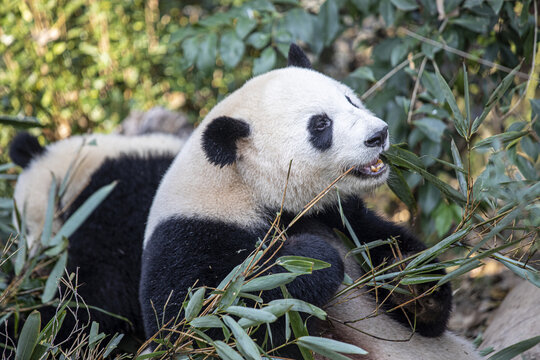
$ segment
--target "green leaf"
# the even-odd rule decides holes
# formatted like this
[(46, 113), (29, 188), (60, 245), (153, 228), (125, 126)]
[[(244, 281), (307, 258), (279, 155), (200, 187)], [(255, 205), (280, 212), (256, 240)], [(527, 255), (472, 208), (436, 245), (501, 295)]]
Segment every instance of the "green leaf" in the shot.
[(18, 116), (0, 115), (0, 124), (12, 126), (19, 129), (22, 129), (38, 127), (42, 127), (45, 125), (40, 124), (38, 119), (34, 117), (26, 116)]
[(244, 284), (244, 276), (239, 276), (231, 282), (228, 288), (227, 288), (220, 301), (219, 308), (225, 308), (231, 305), (235, 301), (239, 294), (241, 289)]
[(366, 66), (361, 66), (363, 67), (359, 67), (349, 74), (349, 76), (358, 79), (363, 79), (375, 82), (376, 80), (373, 73), (372, 69)]
[[(291, 327), (296, 338), (299, 338), (303, 336), (309, 336), (308, 332), (306, 327), (302, 321), (302, 319), (299, 314), (295, 311), (290, 311), (287, 313), (288, 319), (289, 317)], [(313, 360), (313, 357), (310, 351), (302, 345), (298, 344), (298, 346), (304, 360)]]
[(443, 276), (444, 275), (432, 274), (416, 274), (412, 275), (408, 275), (403, 278), (400, 282), (401, 285), (412, 285), (419, 284), (428, 283), (440, 280)]
[(392, 172), (391, 170), (390, 175), (387, 181), (387, 184), (389, 187), (396, 195), (407, 207), (412, 214), (416, 214), (416, 201), (401, 171), (396, 166), (391, 166)]
[(46, 303), (50, 301), (54, 298), (58, 285), (60, 279), (63, 275), (67, 260), (67, 252), (64, 252), (56, 263), (47, 279), (43, 293), (41, 297), (42, 303)]
[(228, 327), (232, 332), (235, 338), (238, 349), (243, 356), (249, 360), (260, 360), (261, 358), (258, 348), (254, 342), (239, 324), (230, 317), (226, 315), (223, 318), (223, 320)]
[(469, 272), (474, 269), (484, 265), (480, 261), (476, 260), (472, 260), (469, 262), (461, 265), (455, 270), (445, 275), (438, 281), (437, 286), (440, 286), (460, 276)]
[(494, 13), (498, 15), (503, 4), (504, 0), (486, 0), (486, 1), (492, 8), (494, 12)]
[(469, 133), (472, 119), (471, 120), (470, 105), (469, 86), (467, 69), (466, 68), (465, 63), (463, 63), (463, 67), (464, 87), (464, 97), (466, 114), (465, 125), (466, 131), (469, 137)]
[(190, 325), (197, 328), (220, 328), (224, 325), (223, 324), (219, 318), (220, 317), (218, 317), (214, 315), (207, 315), (205, 316), (197, 317), (190, 322)]
[(48, 199), (45, 217), (44, 221), (43, 230), (41, 236), (41, 244), (47, 247), (51, 238), (53, 221), (55, 209), (56, 197), (56, 180), (53, 174), (51, 174), (52, 178), (51, 181), (51, 185), (49, 190)]
[(239, 354), (231, 347), (222, 341), (217, 340), (213, 344), (215, 347), (220, 359), (229, 360), (243, 360), (244, 358)]
[(439, 255), (447, 249), (453, 244), (458, 241), (466, 235), (467, 235), (471, 228), (464, 228), (454, 233), (442, 240), (438, 243), (432, 247), (424, 251), (418, 256), (409, 262), (405, 268), (405, 270), (409, 270), (415, 268), (419, 265), (427, 262), (433, 259)]
[(258, 22), (254, 19), (250, 18), (250, 17), (243, 16), (238, 19), (235, 29), (237, 35), (242, 39), (243, 39), (256, 27), (257, 23)]
[(185, 69), (192, 66), (197, 58), (199, 51), (199, 45), (200, 37), (192, 37), (188, 38), (182, 42), (182, 61)]
[(419, 130), (428, 138), (434, 142), (439, 143), (441, 142), (441, 138), (446, 128), (446, 124), (441, 120), (436, 118), (426, 117), (421, 119), (413, 121), (413, 124), (418, 127)]
[(508, 347), (496, 353), (487, 359), (489, 360), (510, 360), (514, 358), (518, 355), (524, 352), (540, 343), (540, 335), (532, 338), (519, 342)]
[(28, 317), (25, 322), (20, 335), (16, 350), (15, 360), (30, 360), (32, 354), (36, 346), (39, 334), (41, 323), (41, 317), (40, 313), (35, 309)]
[(305, 346), (309, 348), (311, 345), (315, 345), (333, 351), (341, 353), (352, 354), (364, 355), (368, 354), (368, 352), (354, 345), (326, 338), (310, 336), (304, 336), (300, 338), (299, 337), (298, 342)]
[(490, 18), (482, 17), (478, 17), (472, 16), (464, 15), (457, 18), (450, 20), (450, 23), (455, 24), (477, 33), (487, 33), (490, 22)]
[(113, 183), (102, 187), (88, 198), (69, 218), (54, 237), (49, 244), (51, 246), (59, 245), (64, 237), (69, 238), (92, 213), (99, 205), (110, 193), (113, 190), (117, 183), (115, 180)]
[(439, 83), (441, 89), (453, 113), (454, 117), (454, 121), (456, 129), (462, 138), (467, 138), (468, 128), (465, 122), (465, 119), (460, 111), (455, 98), (450, 88), (436, 67), (436, 73)]
[(392, 145), (388, 151), (382, 154), (384, 158), (393, 165), (402, 167), (419, 173), (422, 177), (430, 182), (440, 190), (445, 196), (461, 205), (465, 205), (466, 201), (463, 195), (450, 186), (439, 179), (424, 168), (421, 162), (415, 154), (411, 152), (394, 145)]
[(381, 15), (382, 16), (387, 27), (389, 27), (394, 25), (395, 17), (395, 10), (390, 0), (383, 0), (379, 1), (379, 6), (378, 11)]
[(247, 307), (237, 306), (230, 306), (224, 310), (230, 314), (258, 322), (271, 323), (277, 320), (277, 317), (273, 314), (262, 309), (256, 309)]
[(244, 44), (241, 39), (237, 36), (235, 32), (231, 31), (227, 31), (226, 33), (222, 35), (220, 43), (220, 55), (223, 62), (226, 67), (231, 68), (236, 67), (242, 58), (244, 54), (245, 48)]
[(455, 166), (459, 169), (455, 169), (457, 179), (458, 179), (459, 186), (461, 193), (465, 196), (467, 196), (467, 181), (464, 174), (462, 173), (464, 172), (463, 165), (461, 160), (461, 156), (453, 139), (451, 141), (451, 150)]
[(105, 351), (103, 355), (103, 358), (107, 358), (117, 347), (121, 340), (123, 339), (124, 335), (122, 334), (115, 334), (113, 337), (106, 346), (105, 349)]
[(327, 268), (331, 266), (330, 264), (321, 260), (315, 259), (299, 256), (282, 256), (276, 260), (276, 264), (282, 266), (290, 272), (294, 273), (309, 274), (313, 271)]
[(417, 9), (418, 7), (416, 0), (391, 0), (392, 3), (399, 9), (405, 11), (409, 11)]
[(322, 320), (326, 320), (326, 312), (318, 307), (298, 299), (278, 299), (270, 302), (269, 303), (270, 306), (274, 306), (277, 305), (281, 306), (288, 307), (293, 311), (304, 312), (312, 315)]
[(529, 133), (527, 129), (523, 131), (510, 131), (492, 136), (485, 139), (479, 141), (474, 145), (473, 149), (478, 149), (486, 147), (491, 147), (496, 149), (514, 140), (525, 136)]
[(487, 102), (481, 115), (474, 120), (471, 130), (471, 134), (475, 133), (483, 122), (495, 104), (497, 104), (504, 94), (509, 87), (513, 82), (514, 77), (521, 65), (521, 63), (511, 71), (501, 82), (490, 96)]
[(524, 268), (513, 264), (502, 256), (496, 256), (496, 259), (517, 275), (535, 285), (535, 286), (540, 288), (540, 272), (536, 270)]
[(436, 100), (437, 103), (443, 103), (445, 100), (445, 93), (442, 91), (437, 75), (433, 73), (428, 71), (424, 71), (421, 78), (421, 83), (427, 90)]
[(203, 305), (205, 292), (205, 287), (197, 289), (189, 301), (186, 307), (185, 312), (185, 318), (188, 322), (192, 320), (199, 314), (201, 310)]
[(241, 288), (242, 292), (249, 292), (265, 290), (270, 290), (289, 283), (293, 281), (300, 274), (290, 273), (278, 273), (276, 274), (267, 275), (265, 276), (261, 276), (251, 280), (245, 284)]
[(197, 68), (203, 71), (208, 72), (215, 68), (215, 65), (217, 53), (217, 35), (214, 33), (210, 33), (200, 42), (199, 47), (198, 55), (196, 59), (196, 64)]
[(317, 17), (317, 22), (316, 26), (320, 31), (317, 35), (324, 37), (324, 45), (327, 46), (331, 44), (340, 31), (339, 17), (339, 8), (336, 0), (326, 0), (320, 8), (319, 13)]
[(270, 34), (258, 32), (255, 32), (248, 37), (247, 42), (250, 45), (257, 49), (261, 49), (265, 47), (268, 43), (269, 42), (271, 37)]
[(406, 44), (400, 44), (392, 48), (392, 50), (390, 56), (390, 62), (392, 66), (395, 66), (404, 59), (407, 54), (408, 50), (408, 48)]
[(276, 57), (276, 53), (272, 47), (268, 47), (262, 52), (260, 57), (254, 60), (253, 71), (254, 76), (264, 73), (272, 69), (275, 65), (277, 56)]

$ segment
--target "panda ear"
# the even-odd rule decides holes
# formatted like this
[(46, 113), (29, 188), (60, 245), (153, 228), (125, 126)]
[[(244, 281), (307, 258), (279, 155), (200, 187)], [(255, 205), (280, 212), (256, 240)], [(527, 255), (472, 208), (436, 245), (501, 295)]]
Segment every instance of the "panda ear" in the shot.
[(244, 121), (225, 116), (222, 116), (215, 119), (207, 126), (202, 135), (202, 147), (209, 161), (213, 164), (222, 167), (232, 164), (237, 160), (237, 140), (249, 136), (250, 132), (250, 126)]
[(290, 47), (288, 54), (288, 66), (298, 67), (303, 68), (312, 69), (312, 65), (308, 58), (302, 49), (297, 45), (293, 43)]
[(26, 132), (21, 132), (23, 133), (18, 133), (11, 143), (9, 151), (9, 154), (13, 162), (25, 169), (33, 159), (41, 154), (45, 151), (45, 148), (40, 145), (37, 138)]

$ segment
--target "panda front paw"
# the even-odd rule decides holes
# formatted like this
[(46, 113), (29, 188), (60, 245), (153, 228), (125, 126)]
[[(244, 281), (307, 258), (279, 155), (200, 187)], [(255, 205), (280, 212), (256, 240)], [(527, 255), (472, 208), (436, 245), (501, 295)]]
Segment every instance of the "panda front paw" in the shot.
[(415, 331), (423, 336), (430, 337), (435, 337), (441, 335), (446, 329), (452, 306), (452, 297), (451, 286), (447, 283), (430, 292), (430, 290), (436, 283), (425, 283), (423, 284), (411, 285), (406, 288), (414, 295), (405, 295), (394, 291), (389, 299), (393, 307), (405, 304), (402, 308), (403, 310), (397, 309), (393, 311), (400, 321), (409, 326), (414, 327)]
[[(436, 337), (442, 334), (446, 329), (451, 312), (452, 306), (452, 291), (449, 282), (433, 289), (437, 282), (399, 286), (413, 295), (409, 295), (394, 291), (390, 295), (388, 299), (390, 308), (401, 307), (390, 313), (407, 326), (413, 327), (417, 333), (427, 337)], [(434, 272), (444, 274), (443, 270)]]

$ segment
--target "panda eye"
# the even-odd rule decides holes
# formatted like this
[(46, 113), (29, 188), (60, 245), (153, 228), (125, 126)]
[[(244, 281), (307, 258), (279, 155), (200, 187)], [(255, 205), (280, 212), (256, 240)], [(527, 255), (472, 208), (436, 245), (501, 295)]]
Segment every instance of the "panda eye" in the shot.
[(353, 106), (357, 108), (359, 108), (359, 106), (358, 106), (352, 102), (352, 101), (349, 96), (346, 95), (345, 97), (349, 103)]
[(332, 125), (332, 120), (325, 114), (319, 114), (321, 115), (316, 115), (311, 118), (310, 124), (310, 128), (315, 131), (323, 131)]

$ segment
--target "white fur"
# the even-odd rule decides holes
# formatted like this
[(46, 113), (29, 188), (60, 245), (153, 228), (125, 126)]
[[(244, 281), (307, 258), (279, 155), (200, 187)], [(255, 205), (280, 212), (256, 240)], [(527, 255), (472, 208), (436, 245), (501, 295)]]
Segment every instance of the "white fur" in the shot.
[[(284, 206), (287, 211), (298, 212), (311, 200), (347, 169), (353, 166), (367, 165), (379, 156), (380, 149), (365, 147), (364, 142), (375, 132), (387, 125), (363, 107), (350, 88), (330, 78), (312, 70), (292, 67), (272, 71), (254, 78), (214, 107), (195, 131), (163, 179), (152, 206), (145, 235), (145, 244), (155, 227), (161, 220), (178, 215), (204, 217), (232, 222), (241, 225), (252, 225), (266, 221), (260, 214), (264, 208), (280, 208), (290, 162), (292, 166)], [(221, 168), (207, 161), (201, 145), (201, 138), (204, 130), (210, 122), (221, 116), (226, 116), (245, 121), (250, 126), (251, 134), (238, 142), (238, 161), (234, 164)], [(326, 113), (333, 121), (333, 145), (327, 150), (322, 152), (314, 148), (309, 141), (308, 123), (311, 116)], [(342, 195), (357, 194), (382, 184), (388, 178), (385, 174), (375, 179), (362, 179), (352, 175), (347, 176), (337, 185)], [(337, 203), (335, 192), (331, 192), (315, 206), (315, 210), (329, 203)], [(358, 108), (347, 102), (346, 95), (353, 100)]]
[[(68, 206), (85, 187), (91, 176), (103, 162), (107, 158), (114, 158), (122, 153), (143, 154), (177, 154), (185, 141), (169, 135), (151, 135), (131, 137), (116, 135), (90, 135), (88, 136), (76, 136), (48, 145), (43, 155), (36, 157), (19, 176), (14, 194), (14, 199), (21, 214), (25, 213), (27, 228), (27, 245), (31, 249), (42, 231), (47, 206), (49, 190), (54, 176), (57, 186), (60, 186), (70, 167), (73, 167), (69, 184), (60, 202), (60, 210)], [(53, 224), (53, 234), (57, 232), (63, 223), (57, 217)]]

